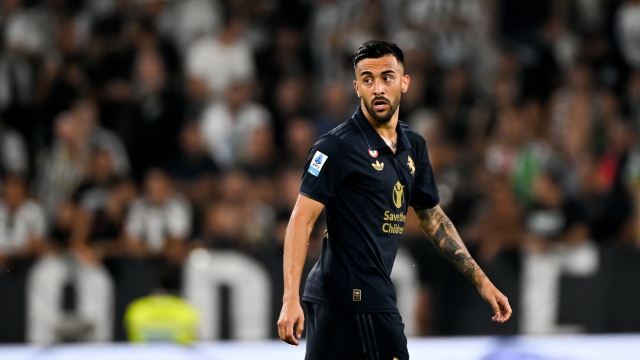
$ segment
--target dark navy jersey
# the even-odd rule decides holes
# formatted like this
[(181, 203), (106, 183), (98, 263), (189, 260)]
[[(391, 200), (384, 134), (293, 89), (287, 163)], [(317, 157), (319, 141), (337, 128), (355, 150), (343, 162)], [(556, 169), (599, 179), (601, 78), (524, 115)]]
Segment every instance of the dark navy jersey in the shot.
[(305, 167), (300, 193), (325, 205), (327, 228), (323, 242), (321, 256), (308, 276), (302, 300), (349, 311), (364, 312), (397, 312), (395, 289), (390, 278), (401, 235), (404, 230), (407, 210), (409, 205), (418, 210), (435, 207), (440, 202), (424, 138), (403, 123), (398, 121), (398, 145), (395, 155), (382, 138), (366, 119), (360, 108), (352, 118), (319, 138), (311, 150), (309, 159)]

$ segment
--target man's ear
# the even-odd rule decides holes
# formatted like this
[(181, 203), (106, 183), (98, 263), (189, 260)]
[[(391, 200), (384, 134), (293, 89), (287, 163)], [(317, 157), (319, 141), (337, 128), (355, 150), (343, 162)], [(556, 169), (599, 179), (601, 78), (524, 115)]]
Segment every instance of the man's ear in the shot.
[(359, 88), (357, 80), (354, 80), (353, 83), (353, 85), (358, 97), (360, 98), (361, 96), (360, 91), (359, 93), (358, 86)]
[(404, 75), (402, 79), (402, 93), (406, 93), (409, 87), (410, 83), (410, 79), (409, 75)]

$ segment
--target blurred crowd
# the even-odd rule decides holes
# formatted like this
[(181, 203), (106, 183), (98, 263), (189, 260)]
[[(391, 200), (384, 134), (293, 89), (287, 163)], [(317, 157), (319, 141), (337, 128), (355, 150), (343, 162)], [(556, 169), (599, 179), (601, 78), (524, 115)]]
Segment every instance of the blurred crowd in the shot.
[[(403, 48), (412, 85), (401, 101), (400, 118), (426, 138), (441, 197), (441, 203), (480, 262), (487, 263), (505, 251), (543, 252), (559, 244), (569, 246), (592, 240), (603, 247), (640, 245), (640, 229), (633, 217), (640, 200), (640, 3), (636, 0), (173, 0), (3, 0), (0, 11), (0, 170), (3, 176), (0, 209), (0, 266), (9, 270), (17, 259), (67, 251), (85, 264), (98, 264), (110, 258), (129, 256), (157, 260), (165, 288), (179, 288), (179, 268), (192, 248), (232, 249), (260, 257), (269, 248), (277, 259), (309, 150), (317, 137), (351, 117), (359, 103), (351, 84), (354, 77), (351, 58), (356, 46), (369, 39), (388, 39)], [(408, 221), (405, 233), (409, 249), (428, 245), (414, 221)], [(319, 224), (310, 244), (309, 263), (318, 257), (323, 226)], [(429, 325), (423, 322), (419, 333), (429, 334)]]

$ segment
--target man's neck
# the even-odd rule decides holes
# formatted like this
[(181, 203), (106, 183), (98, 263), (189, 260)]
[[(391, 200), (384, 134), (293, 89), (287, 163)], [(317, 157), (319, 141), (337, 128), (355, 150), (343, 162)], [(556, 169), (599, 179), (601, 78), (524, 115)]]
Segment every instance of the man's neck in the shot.
[(384, 123), (381, 123), (376, 120), (370, 115), (365, 107), (361, 105), (364, 114), (367, 121), (371, 124), (381, 137), (387, 141), (394, 141), (394, 143), (397, 138), (397, 134), (396, 129), (398, 123), (399, 113), (397, 108), (395, 113), (390, 120)]

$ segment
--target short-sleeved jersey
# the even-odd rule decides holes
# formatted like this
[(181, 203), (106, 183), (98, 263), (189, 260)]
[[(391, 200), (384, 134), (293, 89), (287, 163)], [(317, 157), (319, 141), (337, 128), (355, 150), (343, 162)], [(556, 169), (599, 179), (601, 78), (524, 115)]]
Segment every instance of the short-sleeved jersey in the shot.
[(325, 205), (327, 228), (322, 246), (321, 255), (309, 275), (304, 289), (303, 300), (348, 311), (365, 312), (397, 312), (395, 288), (389, 278), (404, 228), (408, 206), (418, 209), (432, 208), (440, 202), (424, 138), (400, 121), (397, 126), (398, 144), (395, 155), (358, 108), (352, 118), (319, 138), (311, 150), (309, 159), (305, 167), (300, 193)]

